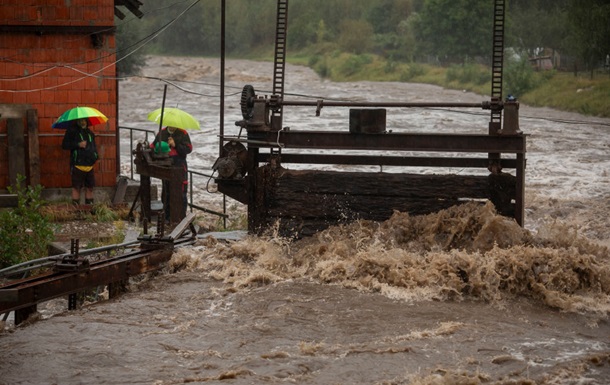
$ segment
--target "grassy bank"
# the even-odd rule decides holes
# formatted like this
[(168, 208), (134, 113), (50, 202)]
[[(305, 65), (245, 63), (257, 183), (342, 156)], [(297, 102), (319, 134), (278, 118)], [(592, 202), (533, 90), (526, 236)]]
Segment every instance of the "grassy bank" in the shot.
[[(288, 58), (291, 63), (309, 66), (321, 76), (336, 81), (358, 81), (362, 80), (381, 81), (393, 81), (435, 84), (446, 88), (464, 90), (490, 96), (491, 88), (491, 68), (475, 64), (470, 64), (441, 67), (415, 63), (406, 63), (389, 61), (377, 56), (368, 54), (356, 55), (337, 51), (319, 52), (302, 52)], [(505, 97), (510, 94), (516, 96), (520, 102), (531, 106), (555, 108), (561, 110), (575, 112), (591, 116), (610, 117), (610, 74), (601, 72), (595, 73), (592, 80), (589, 73), (580, 73), (577, 77), (572, 73), (553, 71), (534, 72), (526, 62), (505, 64), (503, 93)]]

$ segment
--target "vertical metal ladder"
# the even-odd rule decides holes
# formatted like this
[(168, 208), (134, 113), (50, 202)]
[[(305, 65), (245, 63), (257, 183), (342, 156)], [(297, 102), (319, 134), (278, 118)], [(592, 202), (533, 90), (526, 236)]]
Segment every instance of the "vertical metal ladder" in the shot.
[[(288, 0), (278, 0), (277, 5), (276, 35), (275, 46), (274, 68), (273, 87), (273, 97), (282, 101), (284, 94), (285, 63), (286, 49), (287, 30), (288, 8)], [(280, 128), (282, 123), (282, 108), (280, 103), (272, 109), (272, 119), (278, 123)]]
[[(497, 101), (498, 103), (502, 101), (503, 64), (504, 50), (505, 9), (505, 0), (494, 0), (493, 42), (492, 63), (492, 74), (491, 95), (492, 101)], [(501, 123), (502, 111), (501, 109), (491, 109), (491, 121), (492, 125)]]

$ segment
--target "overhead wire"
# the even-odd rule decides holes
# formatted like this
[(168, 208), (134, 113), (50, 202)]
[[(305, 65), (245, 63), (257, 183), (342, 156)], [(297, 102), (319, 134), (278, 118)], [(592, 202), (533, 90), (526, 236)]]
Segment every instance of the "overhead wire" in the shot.
[[(81, 62), (75, 62), (68, 65), (55, 65), (25, 76), (10, 78), (0, 78), (0, 81), (17, 81), (39, 76), (47, 72), (56, 68), (68, 68), (84, 75), (83, 77), (57, 85), (48, 87), (26, 90), (6, 90), (0, 89), (0, 92), (7, 92), (18, 93), (33, 92), (54, 89), (80, 81), (88, 77), (122, 80), (133, 78), (142, 78), (156, 80), (166, 83), (182, 91), (187, 93), (205, 97), (218, 97), (219, 95), (206, 94), (188, 89), (177, 84), (179, 82), (219, 87), (219, 84), (171, 79), (166, 79), (158, 77), (135, 75), (122, 77), (106, 76), (101, 76), (95, 75), (114, 65), (132, 55), (148, 44), (167, 29), (179, 19), (188, 11), (202, 0), (196, 0), (167, 23), (158, 29), (136, 42), (126, 47), (116, 50), (111, 54), (87, 61)], [(108, 57), (132, 48), (137, 47), (121, 58), (107, 65), (96, 71), (89, 73), (73, 67), (75, 65), (85, 64), (101, 60)], [(584, 125), (593, 125), (610, 126), (610, 123), (595, 121), (583, 121), (564, 119), (558, 119), (521, 115), (522, 118), (556, 122), (565, 124)], [(349, 101), (349, 99), (341, 98), (332, 98), (296, 93), (284, 93), (284, 95), (296, 96), (306, 98), (339, 101)], [(429, 110), (441, 110), (449, 112), (483, 116), (488, 114), (459, 110), (428, 107)], [(165, 7), (161, 7), (150, 11), (149, 13), (171, 8), (178, 4), (187, 2), (189, 0), (181, 0), (173, 3)], [(5, 57), (0, 59), (16, 63), (20, 63)], [(225, 85), (225, 88), (230, 88), (241, 89), (241, 87)], [(138, 18), (133, 17), (122, 24), (126, 24)], [(241, 90), (236, 92), (226, 95), (233, 96), (241, 93)], [(273, 91), (265, 90), (261, 90), (262, 93), (267, 93), (271, 94)], [(28, 63), (28, 65), (35, 65), (35, 63)]]
[[(126, 50), (136, 45), (145, 40), (157, 32), (159, 29), (138, 41), (126, 47), (116, 50), (111, 54), (92, 59), (87, 61), (83, 61), (64, 64), (60, 66), (51, 66), (49, 69), (71, 65), (85, 64), (97, 61)], [(127, 24), (138, 19), (138, 18), (134, 16), (129, 19), (115, 26), (111, 27), (84, 35), (85, 36), (89, 36), (109, 31)], [(48, 64), (28, 63), (10, 59), (10, 57), (0, 57), (1, 60), (18, 64), (26, 64), (33, 67), (40, 66), (48, 66)], [(177, 4), (186, 2), (189, 0), (181, 0), (164, 7), (157, 8), (146, 12), (148, 14), (174, 7)], [(0, 78), (0, 80), (24, 79), (27, 78), (32, 77), (32, 75), (28, 75), (24, 76), (11, 78)], [(78, 39), (67, 39), (67, 41), (74, 41)], [(18, 55), (16, 53), (13, 57)]]
[[(99, 73), (108, 68), (114, 66), (119, 62), (134, 54), (136, 52), (152, 41), (163, 32), (166, 30), (179, 19), (188, 11), (202, 0), (195, 0), (194, 2), (175, 17), (167, 23), (152, 33), (127, 47), (116, 50), (113, 53), (87, 61), (71, 63), (70, 65), (65, 64), (61, 65), (56, 65), (28, 75), (12, 78), (0, 78), (0, 81), (16, 81), (31, 78), (42, 74), (56, 68), (68, 68), (87, 76), (68, 82), (53, 86), (43, 88), (26, 90), (8, 90), (0, 89), (0, 92), (11, 92), (15, 93), (40, 91), (54, 89), (80, 81), (88, 77), (95, 77), (94, 75)], [(91, 73), (86, 72), (73, 67), (74, 66), (99, 61), (117, 54), (118, 53), (129, 49), (135, 46), (138, 47), (121, 58), (114, 61), (98, 70)], [(108, 78), (106, 75), (104, 78)], [(8, 61), (12, 60), (4, 60)]]
[[(127, 57), (133, 54), (150, 42), (163, 32), (189, 10), (201, 1), (197, 0), (167, 23), (157, 30), (129, 46), (120, 49), (111, 54), (84, 62), (75, 62), (70, 65), (56, 65), (28, 75), (12, 78), (0, 78), (0, 81), (16, 81), (30, 78), (41, 75), (56, 68), (68, 68), (84, 75), (82, 78), (75, 79), (71, 81), (57, 85), (43, 88), (24, 90), (4, 90), (0, 89), (0, 92), (25, 93), (54, 89), (80, 81), (88, 77), (92, 77), (108, 79), (115, 79), (122, 80), (135, 77), (153, 79), (169, 84), (184, 92), (206, 97), (217, 97), (218, 95), (205, 94), (191, 90), (176, 84), (177, 80), (167, 79), (156, 77), (144, 76), (136, 75), (123, 77), (105, 76), (99, 76), (97, 74), (123, 60)], [(86, 72), (74, 67), (74, 65), (85, 64), (103, 59), (107, 57), (134, 47), (139, 46), (123, 57), (92, 73)], [(329, 98), (299, 94), (292, 94), (286, 93), (286, 95), (299, 96), (309, 98), (332, 100), (343, 100), (345, 99)], [(155, 9), (157, 11), (169, 8), (185, 1), (176, 2), (167, 7)], [(212, 85), (220, 88), (218, 84), (205, 83), (199, 82), (190, 82), (196, 84)], [(227, 95), (232, 96), (239, 94), (240, 91)], [(234, 86), (224, 86), (230, 88), (242, 88)], [(272, 91), (267, 91), (263, 90), (262, 93), (272, 93)], [(136, 19), (135, 17), (126, 22), (130, 22)], [(12, 61), (6, 59), (5, 57), (5, 61)]]

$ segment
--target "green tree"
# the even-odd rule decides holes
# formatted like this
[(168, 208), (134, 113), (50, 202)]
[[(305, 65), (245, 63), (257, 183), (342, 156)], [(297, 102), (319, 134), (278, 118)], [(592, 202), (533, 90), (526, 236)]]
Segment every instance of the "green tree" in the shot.
[[(277, 0), (269, 0), (247, 1), (242, 0), (236, 1), (232, 0), (227, 2), (226, 39), (227, 52), (232, 55), (241, 55), (262, 49), (266, 50), (273, 49), (275, 40), (275, 29), (277, 6)], [(291, 10), (289, 10), (288, 15), (289, 20), (288, 29), (290, 36), (290, 30)], [(220, 32), (220, 18), (218, 18), (217, 30)], [(215, 0), (217, 4), (220, 1)]]
[(339, 46), (345, 51), (351, 53), (360, 54), (366, 52), (371, 47), (373, 34), (373, 28), (369, 23), (363, 20), (343, 20), (340, 27)]
[[(494, 1), (487, 0), (290, 0), (288, 15), (288, 53), (317, 44), (324, 44), (325, 53), (335, 46), (348, 52), (381, 54), (393, 61), (411, 61), (434, 57), (444, 64), (463, 63), (473, 59), (490, 63)], [(530, 52), (539, 47), (557, 49), (563, 57), (570, 55), (578, 57), (592, 69), (610, 50), (608, 41), (610, 20), (608, 0), (506, 0), (507, 8), (506, 46), (515, 48), (519, 52)], [(147, 0), (141, 8), (145, 14), (142, 19), (119, 25), (117, 41), (120, 74), (136, 70), (141, 63), (137, 61), (139, 53), (154, 52), (164, 54), (193, 55), (218, 55), (220, 51), (221, 5), (220, 0), (202, 0), (181, 15), (193, 2), (168, 2), (164, 0)], [(227, 0), (226, 41), (227, 54), (240, 57), (271, 51), (274, 46), (277, 0)], [(132, 55), (132, 44), (153, 35), (152, 43)]]
[(511, 47), (518, 51), (522, 51), (532, 54), (537, 48), (547, 48), (554, 51), (557, 50), (561, 53), (566, 53), (567, 47), (565, 42), (569, 32), (569, 28), (567, 28), (567, 11), (566, 7), (569, 0), (514, 0), (508, 3), (507, 17), (509, 21), (506, 32), (507, 38), (506, 46)]
[[(288, 45), (289, 49), (301, 49), (318, 42), (318, 35), (320, 24), (324, 25), (324, 38), (328, 38), (328, 30), (326, 30), (326, 22), (319, 14), (316, 9), (316, 4), (311, 4), (310, 7), (305, 7), (303, 3), (294, 2), (290, 2), (288, 14)], [(275, 29), (275, 20), (273, 20), (272, 24)]]
[[(171, 54), (192, 55), (204, 55), (206, 46), (203, 36), (204, 15), (203, 10), (204, 3), (199, 3), (183, 14), (184, 8), (173, 7), (167, 10), (167, 15), (163, 20), (167, 29), (162, 32), (157, 39), (164, 48), (166, 52)], [(177, 21), (171, 22), (175, 19)]]
[(434, 56), (443, 63), (460, 62), (465, 62), (469, 59), (484, 57), (490, 59), (492, 48), (493, 1), (469, 0), (426, 0), (420, 13), (416, 27), (418, 42), (423, 53)]
[(568, 9), (568, 20), (570, 21), (571, 31), (570, 40), (574, 50), (585, 64), (593, 77), (595, 68), (602, 63), (604, 58), (610, 53), (610, 3), (606, 0), (571, 0)]
[(371, 2), (370, 7), (366, 14), (366, 20), (370, 23), (375, 31), (373, 52), (393, 60), (400, 60), (412, 57), (412, 50), (405, 39), (405, 34), (404, 24), (412, 12), (412, 0), (382, 0)]
[(412, 11), (412, 0), (379, 0), (379, 1), (370, 1), (370, 8), (367, 13), (366, 20), (373, 26), (375, 34), (395, 34), (397, 30), (399, 23), (407, 18)]
[(117, 21), (116, 43), (117, 55), (117, 71), (120, 76), (138, 74), (141, 68), (145, 65), (145, 60), (144, 56), (146, 51), (141, 40), (143, 36), (140, 32), (140, 28), (139, 19), (133, 18), (126, 21)]
[(503, 81), (503, 86), (505, 95), (512, 95), (518, 98), (524, 94), (537, 86), (537, 80), (532, 67), (526, 57), (522, 57), (520, 58), (506, 58), (505, 63)]
[(318, 23), (318, 27), (316, 31), (316, 44), (320, 44), (326, 41), (328, 33), (327, 30), (326, 25), (324, 22), (324, 20), (320, 20)]
[(417, 49), (416, 30), (416, 26), (419, 15), (416, 13), (412, 13), (407, 19), (400, 22), (398, 26), (398, 48), (394, 57), (396, 60), (405, 60), (409, 62), (413, 62), (415, 58), (415, 53)]

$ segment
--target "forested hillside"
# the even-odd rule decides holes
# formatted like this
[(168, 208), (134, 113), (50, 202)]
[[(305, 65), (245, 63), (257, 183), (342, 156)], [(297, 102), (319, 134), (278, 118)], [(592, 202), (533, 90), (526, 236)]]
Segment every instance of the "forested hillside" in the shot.
[[(318, 50), (336, 50), (356, 54), (371, 53), (396, 61), (431, 63), (445, 65), (475, 60), (484, 63), (490, 60), (493, 13), (493, 1), (473, 0), (289, 0), (288, 54), (316, 46)], [(582, 68), (590, 69), (603, 64), (610, 49), (610, 3), (606, 0), (507, 0), (506, 47), (510, 47), (512, 52), (532, 54), (540, 48), (550, 49), (577, 61)], [(141, 51), (152, 53), (213, 56), (220, 53), (221, 0), (198, 0), (185, 1), (145, 0), (142, 9), (145, 15), (142, 19), (119, 21), (121, 55), (129, 53), (127, 46), (143, 39), (149, 43)], [(226, 48), (229, 55), (237, 57), (260, 55), (273, 49), (275, 29), (276, 0), (226, 0)]]
[[(337, 81), (375, 80), (431, 83), (489, 95), (494, 0), (289, 0), (287, 60), (309, 66), (321, 76)], [(610, 116), (607, 94), (610, 83), (610, 3), (606, 0), (506, 0), (505, 54), (504, 59), (504, 92), (518, 97), (529, 104), (549, 106), (600, 116)], [(120, 75), (136, 74), (145, 54), (218, 57), (221, 51), (221, 0), (143, 0), (144, 18), (117, 20)], [(273, 60), (277, 0), (225, 0), (226, 25), (225, 44), (227, 57), (234, 58)]]

